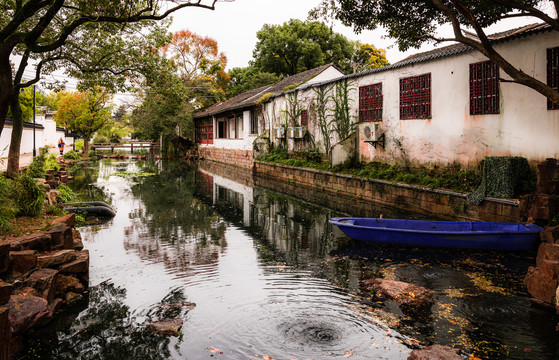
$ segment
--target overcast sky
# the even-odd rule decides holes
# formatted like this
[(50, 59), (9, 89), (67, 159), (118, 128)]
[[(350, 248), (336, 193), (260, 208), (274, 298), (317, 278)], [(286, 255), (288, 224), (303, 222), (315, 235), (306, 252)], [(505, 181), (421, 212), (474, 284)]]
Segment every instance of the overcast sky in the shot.
[[(256, 34), (264, 24), (283, 24), (292, 18), (306, 20), (310, 10), (319, 4), (322, 0), (236, 0), (232, 2), (217, 2), (215, 11), (197, 8), (188, 8), (180, 11), (174, 15), (171, 30), (173, 32), (187, 29), (201, 36), (208, 36), (217, 41), (220, 51), (225, 53), (228, 59), (227, 70), (236, 67), (245, 67), (252, 58), (252, 54), (257, 40)], [(393, 40), (384, 37), (385, 33), (382, 29), (355, 34), (352, 29), (339, 24), (334, 24), (333, 30), (344, 35), (350, 40), (358, 40), (386, 50), (389, 62), (394, 63), (412, 54), (432, 49), (434, 45), (427, 45), (420, 49), (413, 49), (401, 54)], [(502, 23), (489, 29), (488, 33), (496, 32), (535, 22), (533, 19), (517, 19)]]

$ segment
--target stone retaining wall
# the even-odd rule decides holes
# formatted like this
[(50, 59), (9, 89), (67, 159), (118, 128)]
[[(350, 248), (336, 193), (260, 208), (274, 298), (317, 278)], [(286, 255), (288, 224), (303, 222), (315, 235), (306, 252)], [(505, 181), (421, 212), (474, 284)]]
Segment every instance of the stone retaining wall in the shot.
[(234, 181), (241, 184), (250, 187), (254, 187), (253, 178), (251, 169), (236, 166), (229, 164), (220, 163), (212, 161), (198, 161), (198, 168), (203, 171), (229, 179), (234, 179)]
[(210, 160), (222, 163), (225, 163), (245, 168), (251, 168), (253, 165), (253, 152), (250, 150), (226, 149), (200, 146), (198, 149), (198, 152), (200, 159)]
[(79, 231), (71, 229), (75, 224), (75, 214), (70, 214), (54, 221), (49, 231), (0, 241), (0, 292), (0, 360), (8, 360), (20, 351), (25, 334), (33, 328), (46, 324), (62, 307), (71, 305), (82, 299), (89, 283), (89, 252), (84, 250)]
[(519, 206), (519, 201), (487, 198), (478, 206), (466, 201), (465, 194), (441, 190), (437, 190), (404, 184), (392, 183), (387, 181), (362, 178), (312, 169), (294, 167), (255, 161), (253, 171), (257, 177), (270, 179), (308, 188), (335, 195), (342, 198), (344, 202), (351, 201), (372, 202), (376, 204), (424, 215), (434, 218), (445, 219), (453, 219), (460, 218), (466, 220), (518, 222), (525, 220)]

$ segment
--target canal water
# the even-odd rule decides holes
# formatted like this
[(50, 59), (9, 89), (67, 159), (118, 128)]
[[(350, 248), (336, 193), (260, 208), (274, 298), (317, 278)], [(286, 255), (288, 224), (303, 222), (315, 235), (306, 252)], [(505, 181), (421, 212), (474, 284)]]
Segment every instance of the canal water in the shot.
[[(85, 300), (68, 315), (60, 318), (44, 331), (35, 334), (22, 358), (88, 359), (406, 359), (415, 346), (442, 344), (463, 349), (471, 359), (557, 359), (559, 340), (555, 331), (556, 317), (530, 305), (522, 280), (528, 267), (534, 265), (534, 254), (408, 248), (356, 243), (328, 224), (328, 218), (343, 215), (401, 217), (415, 216), (369, 205), (345, 201), (303, 189), (291, 188), (252, 177), (250, 172), (214, 163), (187, 164), (104, 160), (77, 168), (72, 186), (85, 200), (104, 200), (111, 203), (117, 213), (113, 220), (80, 228), (85, 247), (90, 252), (90, 287)], [(375, 300), (361, 282), (371, 278), (384, 278), (409, 282), (435, 290), (433, 304), (420, 310), (401, 308), (395, 302)], [(178, 338), (155, 335), (145, 327), (147, 323), (170, 318), (183, 320), (183, 326)]]

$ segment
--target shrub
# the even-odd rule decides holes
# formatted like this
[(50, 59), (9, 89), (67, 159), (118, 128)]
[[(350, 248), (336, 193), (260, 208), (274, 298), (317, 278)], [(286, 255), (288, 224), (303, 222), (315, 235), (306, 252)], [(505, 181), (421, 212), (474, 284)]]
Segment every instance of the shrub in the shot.
[(76, 194), (74, 193), (72, 189), (65, 185), (61, 184), (62, 185), (59, 185), (57, 189), (59, 193), (57, 196), (59, 200), (63, 203), (74, 202), (76, 198)]
[(11, 226), (11, 222), (14, 218), (17, 211), (17, 207), (14, 202), (12, 194), (12, 181), (0, 175), (0, 232), (5, 232), (9, 230)]
[(74, 147), (76, 150), (77, 151), (83, 150), (84, 146), (84, 141), (83, 139), (79, 139), (74, 141)]
[(64, 154), (64, 159), (75, 160), (79, 160), (81, 159), (81, 155), (78, 151), (70, 150)]
[(45, 198), (45, 193), (42, 188), (38, 185), (34, 179), (26, 175), (24, 175), (14, 181), (14, 198), (18, 206), (17, 215), (30, 216), (35, 216), (41, 213)]
[(57, 172), (60, 170), (60, 167), (57, 156), (56, 155), (51, 153), (52, 154), (49, 154), (45, 161), (44, 166), (44, 170), (53, 169)]

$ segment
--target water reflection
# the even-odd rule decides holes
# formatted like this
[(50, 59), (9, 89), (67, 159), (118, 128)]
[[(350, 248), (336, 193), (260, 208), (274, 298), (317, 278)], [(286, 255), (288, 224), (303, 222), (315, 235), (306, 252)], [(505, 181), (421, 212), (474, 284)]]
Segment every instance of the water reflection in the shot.
[[(104, 358), (96, 336), (79, 331), (81, 318), (92, 324), (104, 321), (103, 304), (118, 300), (120, 316), (107, 306), (107, 317), (127, 319), (110, 326), (146, 336), (142, 325), (160, 316), (177, 317), (184, 321), (182, 338), (153, 338), (145, 341), (156, 349), (155, 358), (206, 359), (212, 356), (227, 359), (247, 359), (271, 356), (275, 359), (339, 359), (351, 354), (351, 359), (406, 359), (410, 351), (411, 336), (423, 344), (438, 343), (458, 346), (483, 359), (554, 359), (558, 341), (545, 335), (555, 333), (549, 314), (530, 307), (523, 292), (522, 277), (533, 260), (524, 255), (389, 247), (355, 243), (330, 226), (327, 220), (334, 215), (352, 214), (354, 203), (344, 210), (339, 201), (316, 194), (322, 205), (312, 205), (309, 191), (254, 180), (250, 172), (216, 163), (187, 164), (102, 161), (95, 169), (94, 185), (111, 197), (118, 215), (107, 224), (81, 229), (85, 244), (91, 255), (91, 286), (99, 295), (92, 296), (89, 305), (72, 327), (57, 332), (57, 354), (73, 354), (73, 348), (90, 346), (99, 358)], [(408, 311), (391, 302), (378, 303), (362, 285), (362, 280), (376, 277), (406, 281), (435, 290), (435, 302), (420, 313)], [(160, 313), (161, 304), (176, 300), (196, 303), (196, 307), (188, 312)], [(366, 216), (395, 216), (389, 210), (368, 205), (358, 214)], [(123, 337), (122, 348), (133, 354), (138, 343), (115, 331), (110, 338)]]

